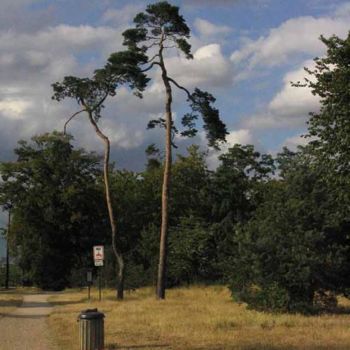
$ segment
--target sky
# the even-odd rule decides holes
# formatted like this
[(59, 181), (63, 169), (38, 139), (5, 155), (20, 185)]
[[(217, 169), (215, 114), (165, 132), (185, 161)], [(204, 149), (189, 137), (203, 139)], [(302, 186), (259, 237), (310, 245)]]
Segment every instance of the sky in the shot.
[[(327, 37), (334, 34), (344, 38), (350, 29), (350, 1), (336, 0), (172, 0), (172, 4), (177, 5), (191, 30), (192, 60), (188, 60), (174, 50), (168, 53), (166, 63), (170, 76), (189, 89), (197, 86), (212, 93), (217, 98), (216, 105), (229, 132), (223, 151), (234, 144), (254, 144), (259, 151), (275, 154), (285, 145), (292, 149), (306, 141), (299, 136), (305, 133), (308, 113), (319, 109), (319, 100), (306, 88), (293, 88), (290, 82), (302, 80), (306, 75), (304, 67), (313, 67), (313, 58), (325, 55), (325, 47), (319, 39), (321, 34)], [(53, 102), (51, 84), (70, 74), (87, 78), (96, 69), (103, 66), (111, 53), (123, 49), (121, 32), (132, 26), (132, 18), (147, 6), (148, 1), (126, 0), (0, 0), (0, 161), (11, 161), (15, 159), (13, 151), (19, 139), (29, 139), (35, 135), (54, 130), (62, 130), (65, 120), (79, 108), (75, 101)], [(112, 158), (119, 169), (142, 170), (146, 161), (144, 149), (153, 142), (162, 149), (164, 136), (162, 130), (146, 130), (147, 121), (162, 116), (164, 96), (159, 72), (151, 72), (152, 79), (141, 100), (122, 87), (106, 106), (99, 124), (112, 142)], [(75, 145), (102, 153), (102, 145), (84, 116), (78, 116), (69, 126), (68, 131), (75, 137)], [(186, 98), (179, 90), (174, 97), (174, 117), (177, 121), (186, 110)], [(176, 139), (179, 153), (192, 143), (200, 144), (205, 149), (206, 143), (202, 132), (193, 140)], [(217, 166), (217, 153), (210, 151), (208, 161), (210, 167)]]
[[(350, 27), (350, 2), (333, 0), (289, 0), (175, 0), (170, 3), (180, 7), (180, 12), (191, 29), (191, 42), (194, 59), (188, 60), (174, 50), (170, 51), (166, 62), (170, 75), (183, 85), (191, 89), (197, 86), (210, 92), (217, 98), (216, 105), (229, 131), (226, 148), (235, 143), (253, 144), (262, 152), (277, 153), (284, 145), (292, 148), (306, 141), (299, 136), (307, 131), (305, 124), (309, 112), (319, 110), (319, 101), (305, 88), (293, 88), (289, 82), (303, 79), (306, 75), (303, 66), (312, 67), (314, 57), (324, 55), (325, 47), (319, 39), (319, 35), (345, 37)], [(64, 121), (80, 107), (73, 101), (56, 102), (51, 100), (52, 91), (51, 84), (62, 79), (65, 75), (90, 76), (94, 70), (103, 66), (111, 53), (123, 49), (121, 32), (132, 25), (132, 18), (149, 4), (145, 1), (103, 0), (1, 0), (0, 9), (0, 161), (14, 160), (13, 150), (19, 139), (28, 139), (34, 135), (54, 130), (62, 130)], [(145, 130), (148, 120), (161, 116), (163, 109), (163, 89), (157, 72), (151, 72), (152, 80), (141, 101), (122, 87), (114, 98), (108, 102), (100, 126), (110, 138), (112, 143), (112, 157), (118, 167), (141, 171), (145, 164), (144, 151), (147, 145), (154, 142), (162, 149), (164, 135), (161, 130)], [(81, 116), (70, 123), (69, 132), (75, 137), (75, 143), (90, 150), (102, 151), (102, 144), (85, 118)], [(185, 111), (186, 97), (180, 92), (175, 92), (174, 117), (178, 120)], [(197, 143), (205, 147), (205, 139), (200, 132), (196, 139), (189, 140), (177, 139), (180, 153), (189, 143)], [(215, 166), (215, 154), (208, 160)]]

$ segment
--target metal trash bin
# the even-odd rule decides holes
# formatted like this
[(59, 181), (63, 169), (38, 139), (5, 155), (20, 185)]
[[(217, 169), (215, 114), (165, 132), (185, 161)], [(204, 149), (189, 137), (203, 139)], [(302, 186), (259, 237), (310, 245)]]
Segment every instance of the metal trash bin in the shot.
[(80, 350), (104, 350), (104, 319), (105, 315), (96, 309), (88, 309), (83, 311), (82, 311), (78, 317), (79, 324), (80, 344)]

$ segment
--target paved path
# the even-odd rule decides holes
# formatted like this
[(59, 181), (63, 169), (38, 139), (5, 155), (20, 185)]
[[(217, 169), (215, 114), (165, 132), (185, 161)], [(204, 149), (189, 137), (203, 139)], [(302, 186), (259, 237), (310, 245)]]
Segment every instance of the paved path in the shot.
[(52, 306), (47, 301), (49, 294), (32, 294), (30, 295), (24, 295), (23, 304), (13, 312), (1, 318), (0, 319), (0, 350), (59, 350), (52, 345), (48, 337), (47, 320), (46, 318), (52, 310)]

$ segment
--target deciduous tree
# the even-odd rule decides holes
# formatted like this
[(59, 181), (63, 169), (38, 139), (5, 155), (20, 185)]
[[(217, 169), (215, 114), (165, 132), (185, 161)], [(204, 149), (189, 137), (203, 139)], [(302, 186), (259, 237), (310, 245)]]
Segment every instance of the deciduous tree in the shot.
[(87, 153), (83, 150), (74, 150), (70, 142), (70, 137), (57, 133), (34, 136), (31, 142), (21, 141), (15, 151), (17, 158), (15, 162), (2, 163), (0, 168), (2, 180), (0, 187), (1, 202), (11, 202), (13, 206), (12, 213), (13, 218), (10, 233), (10, 239), (17, 248), (21, 267), (38, 286), (47, 289), (61, 289), (67, 286), (71, 269), (90, 249), (90, 245), (103, 238), (99, 229), (101, 224), (99, 207), (103, 206), (103, 198), (97, 184), (97, 180), (100, 175), (100, 159), (95, 154)]
[(350, 173), (350, 61), (350, 31), (346, 38), (342, 39), (336, 36), (328, 38), (321, 36), (320, 40), (324, 43), (327, 49), (326, 56), (319, 58), (315, 58), (315, 69), (304, 68), (310, 75), (305, 80), (305, 84), (296, 83), (297, 86), (307, 86), (311, 89), (312, 93), (320, 98), (321, 107), (319, 112), (314, 112), (310, 113), (310, 119), (308, 123), (308, 128), (309, 136), (313, 137), (311, 144), (312, 148), (317, 154), (317, 158), (330, 170), (329, 174), (331, 179), (336, 174), (342, 174), (348, 176)]

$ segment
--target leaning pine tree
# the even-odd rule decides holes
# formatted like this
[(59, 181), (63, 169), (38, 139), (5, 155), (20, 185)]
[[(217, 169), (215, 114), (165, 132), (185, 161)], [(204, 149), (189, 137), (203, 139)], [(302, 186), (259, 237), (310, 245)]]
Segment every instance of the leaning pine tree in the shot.
[(57, 82), (52, 85), (54, 92), (53, 99), (59, 101), (68, 98), (72, 98), (76, 100), (81, 109), (72, 115), (66, 122), (64, 126), (64, 132), (66, 132), (67, 125), (75, 117), (84, 112), (87, 116), (90, 123), (98, 136), (104, 144), (104, 180), (105, 194), (111, 230), (112, 242), (112, 247), (117, 263), (117, 278), (118, 282), (117, 291), (117, 299), (123, 299), (124, 285), (124, 273), (125, 269), (123, 256), (119, 243), (119, 238), (117, 234), (117, 225), (113, 208), (109, 180), (109, 174), (110, 142), (108, 137), (99, 127), (98, 122), (101, 117), (101, 112), (108, 97), (116, 95), (116, 91), (117, 87), (123, 84), (128, 84), (131, 89), (135, 89), (135, 95), (142, 97), (141, 93), (145, 87), (148, 80), (138, 67), (140, 63), (146, 62), (146, 57), (140, 52), (130, 51), (117, 52), (111, 55), (104, 69), (96, 70), (92, 78), (79, 78), (71, 76), (66, 76), (62, 82)]
[(165, 56), (167, 50), (176, 49), (183, 53), (187, 59), (192, 59), (191, 47), (187, 40), (190, 36), (190, 30), (184, 19), (179, 13), (179, 8), (164, 1), (148, 5), (145, 12), (139, 13), (134, 19), (135, 27), (127, 30), (123, 33), (125, 45), (132, 51), (147, 55), (148, 59), (146, 65), (142, 65), (142, 71), (146, 72), (155, 67), (159, 68), (165, 91), (165, 116), (149, 123), (150, 128), (157, 126), (164, 127), (166, 136), (165, 149), (165, 159), (162, 192), (162, 213), (160, 239), (160, 247), (156, 294), (158, 299), (165, 299), (165, 293), (168, 225), (168, 205), (171, 176), (173, 137), (179, 131), (175, 126), (172, 116), (173, 87), (183, 90), (186, 95), (192, 111), (184, 116), (181, 121), (184, 129), (181, 133), (182, 136), (195, 136), (197, 132), (195, 128), (195, 121), (200, 113), (203, 119), (203, 126), (210, 146), (218, 148), (219, 142), (224, 142), (227, 133), (225, 125), (220, 119), (218, 110), (211, 105), (216, 101), (212, 95), (197, 88), (192, 93), (169, 76), (166, 65)]

